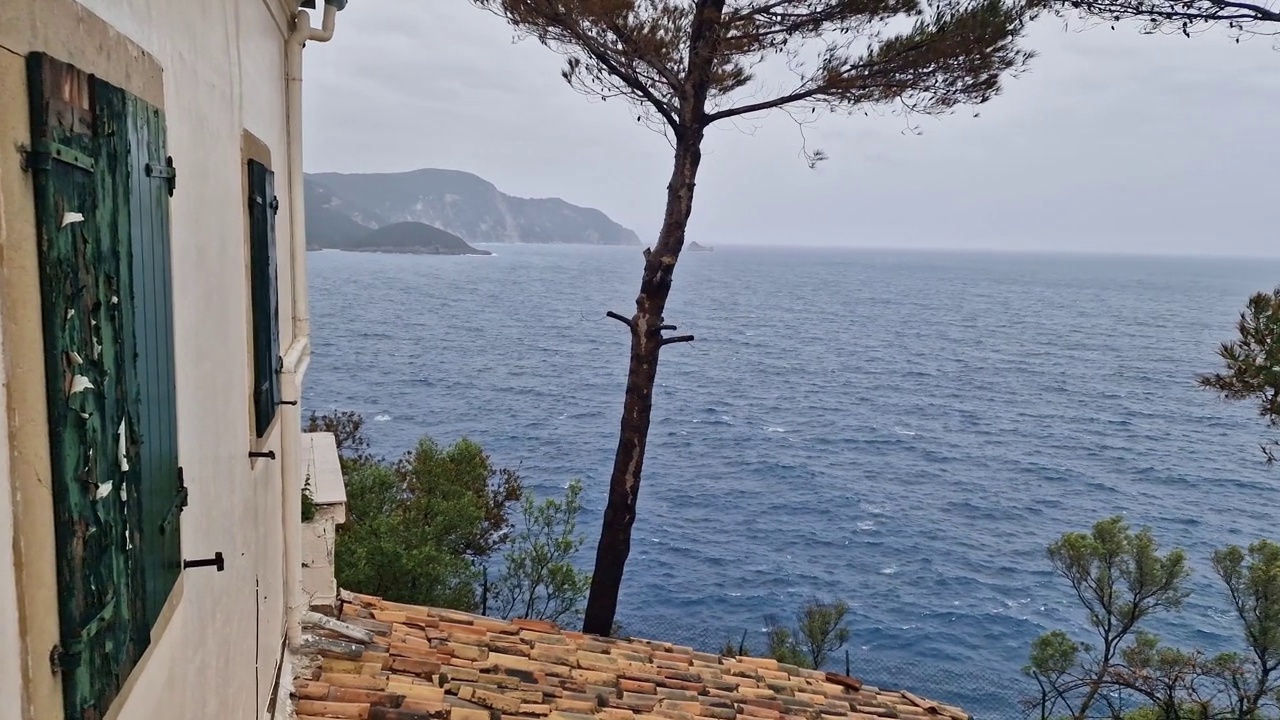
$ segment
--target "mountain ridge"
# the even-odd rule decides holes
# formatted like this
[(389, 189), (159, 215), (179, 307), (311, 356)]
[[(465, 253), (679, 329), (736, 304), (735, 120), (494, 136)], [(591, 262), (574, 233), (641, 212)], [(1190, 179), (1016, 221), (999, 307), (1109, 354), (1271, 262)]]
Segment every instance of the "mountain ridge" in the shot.
[[(637, 233), (620, 225), (598, 209), (579, 206), (559, 198), (523, 198), (503, 193), (491, 182), (466, 171), (427, 168), (401, 173), (313, 173), (305, 175), (309, 243), (315, 238), (317, 247), (332, 240), (332, 235), (354, 233), (353, 223), (371, 229), (398, 222), (419, 222), (437, 227), (472, 243), (640, 245)], [(315, 237), (310, 228), (318, 226)]]

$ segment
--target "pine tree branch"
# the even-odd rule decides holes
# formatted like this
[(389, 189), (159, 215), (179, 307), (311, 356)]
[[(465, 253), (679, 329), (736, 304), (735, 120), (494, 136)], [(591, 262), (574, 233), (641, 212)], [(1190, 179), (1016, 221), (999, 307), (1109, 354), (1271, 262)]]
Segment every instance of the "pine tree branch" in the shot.
[(681, 126), (670, 106), (656, 95), (650, 88), (635, 75), (624, 70), (604, 51), (596, 49), (594, 43), (586, 37), (579, 39), (580, 45), (587, 52), (608, 71), (637, 93), (655, 109), (678, 137), (683, 133)]
[(676, 93), (681, 85), (680, 78), (667, 65), (651, 52), (646, 50), (636, 42), (628, 32), (610, 17), (605, 17), (604, 24), (624, 46), (634, 47), (637, 56), (656, 71), (672, 91)]
[(799, 90), (789, 94), (768, 100), (729, 108), (706, 115), (705, 124), (709, 124), (725, 119), (769, 110), (810, 99), (822, 93), (825, 88), (821, 87), (817, 87), (804, 90)]
[(1199, 0), (1187, 3), (1177, 3), (1170, 0), (1102, 0), (1097, 2), (1090, 0), (1070, 0), (1065, 4), (1091, 14), (1109, 18), (1133, 17), (1165, 22), (1267, 22), (1280, 23), (1280, 12), (1258, 4), (1233, 0)]

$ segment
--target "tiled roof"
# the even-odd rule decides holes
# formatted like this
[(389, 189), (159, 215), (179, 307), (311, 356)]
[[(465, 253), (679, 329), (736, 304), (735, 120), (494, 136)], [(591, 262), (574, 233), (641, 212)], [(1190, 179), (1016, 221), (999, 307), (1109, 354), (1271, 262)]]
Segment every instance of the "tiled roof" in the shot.
[(371, 632), (372, 642), (355, 643), (319, 628), (314, 634), (346, 642), (321, 641), (320, 662), (293, 682), (299, 720), (318, 718), (353, 718), (359, 720), (867, 720), (898, 718), (905, 720), (970, 720), (960, 709), (924, 700), (909, 693), (875, 688), (847, 676), (798, 668), (765, 658), (719, 656), (664, 642), (602, 638), (565, 630), (545, 621), (514, 620), (510, 622), (454, 611), (398, 604), (370, 596), (343, 593), (340, 621)]

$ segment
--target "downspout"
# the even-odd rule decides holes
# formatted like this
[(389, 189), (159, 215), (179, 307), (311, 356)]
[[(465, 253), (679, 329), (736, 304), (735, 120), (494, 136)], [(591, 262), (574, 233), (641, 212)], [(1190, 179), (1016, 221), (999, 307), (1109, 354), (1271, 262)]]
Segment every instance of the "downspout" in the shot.
[(295, 403), (281, 406), (281, 457), (283, 496), (285, 622), (288, 646), (296, 650), (301, 640), (301, 617), (309, 608), (309, 600), (304, 594), (301, 581), (301, 502), (303, 461), (301, 443), (302, 425), (301, 408), (302, 382), (310, 362), (309, 309), (306, 269), (306, 233), (305, 229), (302, 125), (301, 121), (303, 48), (308, 41), (326, 42), (333, 37), (337, 11), (346, 4), (346, 0), (326, 0), (321, 28), (313, 28), (306, 10), (299, 10), (295, 16), (294, 28), (286, 44), (286, 99), (288, 159), (292, 317), (293, 321), (293, 339), (282, 360), (282, 389), (286, 399)]

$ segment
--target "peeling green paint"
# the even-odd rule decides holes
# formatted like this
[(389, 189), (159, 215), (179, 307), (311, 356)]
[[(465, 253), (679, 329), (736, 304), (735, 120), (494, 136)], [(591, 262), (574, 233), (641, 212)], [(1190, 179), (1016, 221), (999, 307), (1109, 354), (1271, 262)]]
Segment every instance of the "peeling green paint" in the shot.
[(62, 151), (30, 165), (35, 181), (58, 564), (61, 653), (54, 653), (63, 682), (67, 718), (97, 720), (105, 713), (150, 641), (150, 630), (181, 568), (178, 532), (161, 533), (160, 522), (178, 489), (177, 468), (167, 187), (138, 171), (150, 158), (165, 158), (163, 118), (159, 111), (115, 87), (47, 56), (33, 53), (28, 62), (34, 147), (60, 147)]

